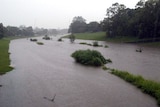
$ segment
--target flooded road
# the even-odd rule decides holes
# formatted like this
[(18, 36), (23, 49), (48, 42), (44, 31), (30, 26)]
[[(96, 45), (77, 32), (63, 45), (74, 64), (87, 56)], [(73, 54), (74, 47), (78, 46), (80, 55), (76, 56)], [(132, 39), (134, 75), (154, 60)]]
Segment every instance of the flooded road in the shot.
[[(138, 46), (127, 45), (124, 49), (124, 44), (113, 44), (107, 43), (110, 48), (95, 48), (88, 46), (78, 44), (77, 40), (75, 44), (71, 44), (68, 40), (64, 40), (64, 42), (58, 42), (56, 37), (52, 39), (54, 40), (46, 41), (39, 38), (37, 39), (45, 44), (43, 45), (39, 45), (26, 39), (12, 40), (10, 46), (11, 58), (12, 62), (11, 62), (15, 69), (3, 76), (0, 76), (0, 84), (4, 85), (0, 89), (0, 107), (157, 107), (156, 101), (151, 97), (143, 93), (139, 90), (133, 86), (127, 83), (115, 76), (108, 73), (100, 68), (82, 66), (82, 65), (75, 63), (74, 59), (70, 56), (75, 50), (82, 49), (96, 49), (102, 52), (102, 53), (106, 58), (110, 58), (114, 63), (107, 66), (129, 71), (136, 74), (142, 74), (148, 78), (152, 78), (158, 80), (159, 70), (158, 66), (154, 66), (154, 62), (158, 64), (158, 59), (159, 51), (155, 50), (157, 54), (146, 52), (150, 50), (145, 50), (145, 54), (136, 53), (135, 50)], [(54, 102), (48, 101), (56, 95)], [(156, 60), (148, 58), (151, 56), (158, 58)], [(152, 65), (153, 68), (147, 67)], [(153, 73), (153, 76), (148, 75)], [(149, 63), (151, 60), (153, 64)], [(102, 44), (107, 44), (102, 42)], [(126, 65), (124, 64), (129, 63)]]

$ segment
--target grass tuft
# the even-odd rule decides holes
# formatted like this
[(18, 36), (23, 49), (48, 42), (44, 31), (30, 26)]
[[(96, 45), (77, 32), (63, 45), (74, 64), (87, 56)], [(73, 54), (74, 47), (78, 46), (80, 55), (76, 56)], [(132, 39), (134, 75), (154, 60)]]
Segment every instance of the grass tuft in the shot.
[(38, 45), (43, 45), (45, 44), (41, 42), (37, 42)]

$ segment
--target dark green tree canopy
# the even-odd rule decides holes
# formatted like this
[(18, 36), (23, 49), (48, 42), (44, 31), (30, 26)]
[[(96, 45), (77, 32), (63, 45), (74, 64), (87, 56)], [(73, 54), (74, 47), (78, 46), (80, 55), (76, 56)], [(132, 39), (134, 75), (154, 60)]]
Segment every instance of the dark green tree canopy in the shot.
[(4, 28), (2, 23), (0, 23), (0, 39), (3, 38), (4, 34)]
[(89, 23), (90, 24), (87, 24), (85, 19), (81, 16), (76, 16), (78, 17), (74, 17), (71, 24), (70, 25), (69, 29), (69, 33), (77, 33), (92, 32), (97, 32), (101, 30), (101, 26), (98, 22), (94, 21)]
[(86, 21), (82, 16), (76, 16), (78, 17), (74, 17), (71, 24), (70, 23), (69, 32), (72, 33), (81, 33), (86, 31), (87, 30), (87, 26)]
[(127, 8), (123, 4), (115, 3), (110, 7), (107, 10), (106, 15), (107, 17), (101, 22), (101, 26), (102, 26), (104, 31), (106, 31), (106, 34), (111, 37), (120, 36), (132, 36), (137, 37), (141, 39), (146, 38), (160, 38), (160, 0), (149, 0), (145, 2), (144, 0), (140, 0), (135, 7), (136, 7), (135, 9), (131, 9)]

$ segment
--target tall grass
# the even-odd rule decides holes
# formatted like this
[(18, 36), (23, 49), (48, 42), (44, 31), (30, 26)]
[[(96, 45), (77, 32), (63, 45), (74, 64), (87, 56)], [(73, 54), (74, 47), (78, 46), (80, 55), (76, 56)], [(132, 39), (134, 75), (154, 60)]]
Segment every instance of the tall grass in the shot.
[(150, 80), (147, 80), (142, 77), (143, 76), (138, 76), (131, 74), (127, 72), (119, 71), (120, 70), (111, 69), (111, 73), (121, 78), (130, 83), (134, 85), (138, 88), (140, 89), (145, 93), (150, 95), (156, 99), (159, 106), (160, 106), (160, 83)]
[(9, 52), (8, 54), (10, 40), (8, 39), (0, 39), (0, 75), (5, 74), (7, 72), (12, 70), (13, 69), (10, 65)]

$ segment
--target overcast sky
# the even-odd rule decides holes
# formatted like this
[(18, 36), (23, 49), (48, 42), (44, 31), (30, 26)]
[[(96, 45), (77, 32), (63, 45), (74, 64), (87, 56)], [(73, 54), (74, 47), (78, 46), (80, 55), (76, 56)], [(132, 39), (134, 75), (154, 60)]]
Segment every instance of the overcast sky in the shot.
[(36, 27), (51, 28), (60, 28), (60, 29), (64, 28), (68, 28), (74, 16), (81, 16), (87, 20), (87, 22), (94, 21), (100, 21), (104, 18), (106, 13), (106, 9), (112, 5), (113, 3), (117, 2), (126, 6), (130, 8), (134, 8), (136, 4), (139, 0), (0, 0), (0, 23), (3, 23), (4, 27), (9, 25), (14, 26), (18, 26), (23, 25)]

